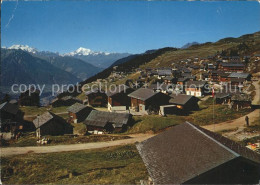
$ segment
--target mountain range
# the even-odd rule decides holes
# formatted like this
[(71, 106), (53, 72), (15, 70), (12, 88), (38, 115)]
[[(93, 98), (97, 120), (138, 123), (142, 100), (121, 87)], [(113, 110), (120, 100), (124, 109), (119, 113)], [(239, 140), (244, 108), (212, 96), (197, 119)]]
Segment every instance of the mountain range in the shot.
[(103, 52), (99, 51), (97, 52), (86, 48), (80, 47), (74, 51), (62, 54), (61, 54), (57, 52), (44, 51), (40, 51), (35, 48), (31, 47), (27, 45), (13, 45), (10, 47), (5, 49), (19, 49), (28, 52), (37, 56), (49, 56), (47, 57), (53, 56), (58, 57), (56, 56), (65, 57), (65, 56), (70, 57), (77, 58), (85, 62), (93, 65), (99, 68), (103, 68), (103, 69), (108, 67), (114, 62), (119, 59), (132, 55), (128, 53), (115, 53)]
[[(60, 54), (57, 52), (44, 51), (40, 51), (35, 48), (25, 45), (14, 45), (8, 48), (5, 47), (1, 48), (1, 86), (9, 86), (16, 83), (20, 84), (22, 83), (26, 84), (30, 83), (45, 84), (52, 84), (56, 83), (61, 84), (67, 83), (66, 84), (79, 82), (85, 80), (90, 77), (103, 70), (104, 67), (109, 66), (121, 56), (127, 56), (130, 54), (111, 53), (113, 54), (102, 52), (94, 52), (88, 49), (82, 47), (74, 52), (69, 53), (65, 54)], [(97, 61), (101, 62), (104, 66), (102, 67), (98, 67), (92, 64)], [(82, 57), (85, 60), (78, 59)], [(87, 58), (89, 58), (89, 63)]]

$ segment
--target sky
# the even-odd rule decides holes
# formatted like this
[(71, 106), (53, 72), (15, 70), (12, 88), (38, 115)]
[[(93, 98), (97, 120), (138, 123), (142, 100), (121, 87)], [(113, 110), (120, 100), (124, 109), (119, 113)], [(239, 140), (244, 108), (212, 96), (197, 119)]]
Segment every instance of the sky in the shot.
[(88, 48), (94, 51), (140, 53), (150, 49), (155, 49), (165, 47), (181, 47), (186, 43), (195, 41), (200, 43), (207, 42), (213, 42), (226, 37), (238, 37), (244, 34), (253, 33), (260, 30), (260, 3), (255, 1), (251, 2), (246, 1), (210, 2), (205, 2), (139, 1), (103, 1), (98, 1), (18, 1), (3, 1), (1, 11), (1, 46), (10, 46), (16, 44), (28, 45), (42, 51), (50, 51), (64, 53), (73, 51), (80, 47)]

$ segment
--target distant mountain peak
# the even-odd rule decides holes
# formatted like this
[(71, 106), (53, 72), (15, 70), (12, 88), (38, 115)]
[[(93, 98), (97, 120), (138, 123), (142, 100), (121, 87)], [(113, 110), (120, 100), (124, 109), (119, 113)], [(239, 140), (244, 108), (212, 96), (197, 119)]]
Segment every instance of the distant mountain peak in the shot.
[(32, 53), (36, 53), (39, 51), (35, 48), (31, 47), (27, 45), (13, 45), (7, 49), (16, 49), (16, 50), (20, 49), (24, 51), (26, 51)]
[(69, 53), (65, 53), (64, 56), (76, 56), (74, 55), (81, 56), (96, 55), (102, 54), (103, 55), (108, 55), (111, 53), (105, 52), (97, 52), (93, 51), (90, 49), (82, 47), (79, 47), (78, 49), (74, 51)]
[(195, 42), (190, 42), (192, 43), (188, 43), (182, 46), (181, 49), (185, 49), (190, 47), (190, 46), (199, 44), (201, 43)]

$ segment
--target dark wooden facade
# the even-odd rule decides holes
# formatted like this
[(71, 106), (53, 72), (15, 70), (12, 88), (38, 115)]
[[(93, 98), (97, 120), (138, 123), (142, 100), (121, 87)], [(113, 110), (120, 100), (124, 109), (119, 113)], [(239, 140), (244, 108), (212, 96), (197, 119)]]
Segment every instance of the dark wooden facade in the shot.
[(98, 106), (104, 107), (107, 106), (108, 98), (106, 94), (101, 92), (92, 92), (94, 93), (89, 93), (91, 94), (86, 95), (86, 99), (88, 100), (88, 105), (95, 106), (93, 107)]

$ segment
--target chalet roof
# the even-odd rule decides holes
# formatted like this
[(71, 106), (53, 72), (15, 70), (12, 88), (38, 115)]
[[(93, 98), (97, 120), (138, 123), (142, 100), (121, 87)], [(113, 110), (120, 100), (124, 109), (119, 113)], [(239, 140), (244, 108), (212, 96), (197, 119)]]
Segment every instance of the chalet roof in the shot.
[(105, 94), (107, 94), (107, 96), (112, 96), (117, 94), (122, 93), (125, 91), (130, 89), (131, 88), (127, 86), (123, 84), (124, 85), (116, 86), (115, 90), (111, 91), (109, 91)]
[(171, 76), (172, 74), (172, 70), (168, 69), (162, 69), (158, 70), (158, 75), (163, 76)]
[(84, 105), (79, 103), (76, 103), (67, 108), (68, 112), (77, 113), (86, 108), (88, 107)]
[(19, 110), (19, 107), (17, 105), (6, 102), (4, 104), (3, 102), (0, 106), (0, 110), (6, 112), (10, 113), (11, 114), (16, 115)]
[(126, 124), (127, 124), (130, 117), (130, 114), (126, 113), (122, 113), (108, 112), (93, 110), (91, 112), (84, 122), (86, 125), (90, 124), (94, 126), (94, 125), (99, 126), (103, 124), (105, 124), (105, 122), (107, 122), (115, 124), (115, 127), (121, 127)]
[(171, 81), (175, 78), (173, 77), (167, 76), (162, 79), (166, 80)]
[(224, 67), (244, 67), (244, 64), (240, 63), (222, 63), (221, 65)]
[(172, 97), (169, 101), (169, 103), (179, 105), (184, 105), (190, 100), (194, 98), (194, 99), (198, 100), (196, 97), (188, 95), (182, 94), (172, 94), (171, 97)]
[(260, 164), (260, 155), (247, 148), (240, 145), (220, 135), (194, 125), (188, 122), (185, 122), (144, 141), (140, 143), (136, 144), (138, 151), (141, 156), (150, 176), (155, 184), (182, 184), (202, 174), (234, 159), (240, 157), (245, 158), (258, 164)]
[(66, 101), (72, 99), (81, 101), (79, 99), (71, 96), (65, 96), (61, 98), (61, 100)]
[(190, 88), (188, 87), (192, 87), (196, 88), (206, 86), (204, 85), (208, 82), (204, 81), (188, 81), (186, 84), (187, 87)]
[(154, 92), (152, 89), (144, 88), (140, 88), (135, 91), (129, 94), (128, 96), (134, 98), (139, 99), (144, 101), (152, 97), (157, 94), (158, 94), (158, 92)]
[(100, 92), (99, 88), (96, 88), (92, 89), (88, 91), (86, 91), (85, 95), (87, 96), (93, 93), (97, 93)]
[(248, 73), (232, 73), (227, 77), (232, 78), (247, 78), (251, 75)]
[(246, 94), (233, 94), (231, 98), (232, 101), (251, 101), (252, 99), (250, 95)]
[(56, 115), (50, 112), (45, 112), (45, 113), (41, 115), (37, 118), (33, 120), (33, 124), (35, 125), (36, 128), (42, 127), (41, 126), (53, 119)]
[(243, 78), (231, 78), (230, 81), (233, 82), (237, 82), (241, 83), (245, 81), (244, 80)]
[(178, 82), (183, 82), (189, 80), (186, 78), (178, 78)]
[(230, 93), (220, 92), (218, 93), (216, 93), (215, 96), (216, 98), (220, 99), (228, 97), (231, 97), (231, 94)]
[(105, 127), (108, 122), (109, 121), (103, 120), (85, 120), (84, 123), (89, 126), (90, 126), (103, 127), (101, 128)]

